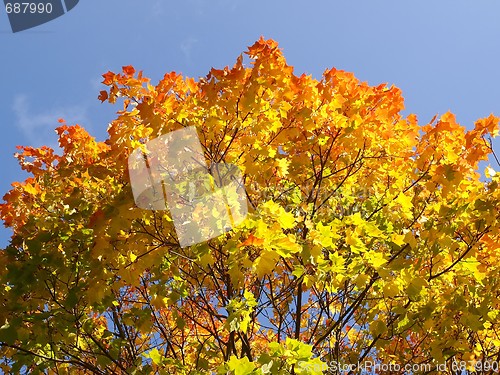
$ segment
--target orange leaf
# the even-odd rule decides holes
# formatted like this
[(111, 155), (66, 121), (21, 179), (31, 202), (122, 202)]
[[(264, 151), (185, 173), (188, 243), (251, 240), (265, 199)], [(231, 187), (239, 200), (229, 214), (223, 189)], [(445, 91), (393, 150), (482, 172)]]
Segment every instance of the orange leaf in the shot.
[(255, 246), (259, 246), (263, 244), (264, 242), (264, 240), (260, 238), (256, 237), (252, 234), (250, 234), (247, 239), (242, 244), (241, 242), (240, 247), (245, 246), (251, 246), (251, 245)]
[(135, 73), (135, 69), (131, 66), (123, 66), (122, 68), (124, 73), (129, 76), (131, 76)]
[(112, 72), (108, 71), (108, 72), (102, 75), (102, 76), (104, 79), (102, 83), (106, 85), (111, 85), (113, 83), (115, 76), (116, 75)]

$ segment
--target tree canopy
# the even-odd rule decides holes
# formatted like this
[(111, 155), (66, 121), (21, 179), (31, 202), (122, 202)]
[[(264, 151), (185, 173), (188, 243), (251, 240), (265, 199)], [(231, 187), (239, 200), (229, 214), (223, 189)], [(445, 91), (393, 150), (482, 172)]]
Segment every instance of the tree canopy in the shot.
[[(99, 99), (123, 107), (109, 126), (106, 142), (97, 142), (82, 126), (62, 123), (56, 128), (61, 149), (20, 147), (16, 156), (22, 169), (31, 175), (23, 182), (14, 182), (0, 209), (1, 219), (14, 232), (8, 246), (0, 252), (0, 367), (6, 373), (89, 374), (321, 374), (325, 369), (331, 373), (369, 362), (397, 366), (392, 373), (403, 373), (404, 365), (422, 365), (412, 373), (454, 373), (453, 363), (463, 363), (468, 369), (500, 360), (500, 301), (499, 174), (487, 166), (484, 179), (478, 165), (493, 155), (491, 138), (498, 134), (499, 118), (491, 116), (478, 120), (471, 131), (460, 125), (450, 112), (420, 126), (415, 115), (403, 116), (403, 97), (398, 87), (372, 86), (339, 69), (327, 69), (319, 80), (304, 74), (296, 75), (274, 40), (259, 39), (231, 68), (211, 69), (207, 76), (196, 80), (171, 71), (155, 85), (129, 65), (119, 73), (107, 72)], [(136, 207), (127, 160), (134, 150), (144, 148), (148, 141), (190, 126), (195, 126), (207, 164), (231, 163), (241, 170), (249, 213), (241, 223), (215, 238), (188, 246), (180, 246), (170, 210), (147, 210)], [(483, 373), (493, 373), (495, 369), (483, 367)]]

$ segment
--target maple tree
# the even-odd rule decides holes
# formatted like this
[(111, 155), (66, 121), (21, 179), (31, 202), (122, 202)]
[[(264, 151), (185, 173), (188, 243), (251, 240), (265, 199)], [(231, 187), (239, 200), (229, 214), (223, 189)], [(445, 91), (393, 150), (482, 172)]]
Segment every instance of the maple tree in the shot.
[[(403, 99), (399, 88), (382, 85), (372, 87), (341, 70), (327, 69), (319, 81), (307, 75), (296, 76), (274, 41), (260, 39), (245, 52), (252, 63), (247, 67), (241, 55), (232, 68), (213, 69), (199, 81), (171, 72), (155, 86), (131, 65), (103, 75), (107, 90), (101, 92), (98, 99), (112, 103), (123, 100), (123, 108), (109, 127), (107, 141), (98, 143), (81, 126), (62, 123), (57, 129), (61, 154), (48, 147), (20, 147), (16, 157), (30, 176), (22, 183), (14, 182), (0, 209), (1, 218), (14, 231), (9, 245), (0, 252), (0, 367), (6, 373), (95, 374), (303, 374), (340, 373), (340, 367), (369, 361), (390, 364), (446, 364), (448, 368), (430, 371), (453, 373), (452, 361), (465, 361), (470, 372), (475, 361), (500, 361), (500, 300), (499, 175), (489, 166), (483, 179), (478, 164), (492, 155), (491, 138), (498, 134), (499, 118), (492, 116), (478, 120), (468, 132), (449, 112), (421, 127), (415, 115), (402, 116)], [(135, 207), (126, 160), (133, 151), (165, 133), (195, 125), (208, 163), (230, 162), (241, 169), (250, 210), (246, 219), (232, 230), (198, 245), (180, 247), (169, 210), (143, 210)], [(495, 372), (485, 367), (482, 373)]]

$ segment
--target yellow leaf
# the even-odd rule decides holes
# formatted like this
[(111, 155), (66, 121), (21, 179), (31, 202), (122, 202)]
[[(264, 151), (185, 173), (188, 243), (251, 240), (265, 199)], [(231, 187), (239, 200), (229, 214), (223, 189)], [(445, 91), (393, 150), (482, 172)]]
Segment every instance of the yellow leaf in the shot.
[(396, 297), (399, 293), (399, 289), (397, 285), (394, 281), (392, 281), (385, 284), (383, 290), (385, 296), (392, 298)]
[(290, 162), (288, 159), (282, 158), (277, 160), (276, 161), (276, 162), (278, 169), (277, 173), (279, 177), (284, 177), (288, 175), (288, 169)]
[(289, 212), (284, 212), (279, 216), (278, 221), (283, 229), (289, 229), (294, 227), (295, 225), (295, 218), (293, 214)]
[[(408, 231), (405, 235), (403, 240), (402, 242), (404, 243), (408, 243), (412, 249), (416, 249), (418, 244), (417, 240), (411, 231)], [(394, 239), (393, 237), (393, 242), (399, 246), (403, 245), (402, 244), (400, 240), (398, 239)]]
[(157, 295), (155, 295), (151, 300), (151, 305), (157, 309), (160, 309), (166, 307), (168, 304), (168, 299), (164, 297)]
[(350, 245), (352, 250), (357, 253), (361, 252), (365, 250), (365, 248), (364, 244), (355, 233), (350, 230), (349, 229), (346, 233), (345, 244)]
[(262, 277), (268, 274), (270, 274), (275, 267), (276, 261), (280, 256), (274, 251), (264, 250), (261, 254), (256, 260), (254, 264), (254, 270), (258, 277)]
[(154, 364), (159, 365), (161, 364), (162, 360), (162, 356), (156, 347), (149, 352), (147, 356), (151, 359)]
[(365, 226), (365, 232), (368, 236), (373, 237), (382, 237), (384, 236), (384, 232), (380, 230), (377, 226), (372, 223), (367, 222)]
[(229, 367), (229, 370), (234, 372), (234, 375), (248, 375), (253, 372), (255, 368), (255, 364), (254, 363), (249, 361), (247, 357), (242, 357), (244, 358), (238, 359), (236, 356), (232, 355), (228, 363)]
[(370, 265), (372, 265), (376, 270), (386, 263), (386, 259), (385, 259), (383, 254), (379, 252), (375, 251), (371, 251), (364, 254), (364, 255)]
[(395, 200), (395, 204), (396, 203), (400, 205), (402, 210), (401, 213), (406, 215), (404, 216), (409, 217), (413, 206), (412, 202), (410, 197), (402, 193), (400, 193)]
[(355, 282), (357, 287), (360, 288), (362, 288), (366, 286), (366, 284), (370, 278), (368, 275), (364, 274), (359, 274), (356, 278)]
[(401, 246), (405, 244), (405, 235), (401, 235), (396, 233), (393, 233), (391, 236), (391, 241), (395, 244), (399, 246)]
[(200, 259), (200, 264), (205, 267), (210, 264), (212, 264), (214, 263), (214, 259), (211, 253), (206, 253), (208, 254), (204, 254)]
[(38, 189), (37, 191), (36, 187), (29, 183), (28, 183), (23, 187), (26, 192), (32, 195), (37, 195), (38, 193)]
[(295, 241), (295, 237), (291, 234), (287, 236), (282, 237), (277, 240), (272, 242), (271, 247), (275, 248), (278, 254), (284, 257), (290, 257), (294, 253), (298, 253), (302, 251), (302, 246)]

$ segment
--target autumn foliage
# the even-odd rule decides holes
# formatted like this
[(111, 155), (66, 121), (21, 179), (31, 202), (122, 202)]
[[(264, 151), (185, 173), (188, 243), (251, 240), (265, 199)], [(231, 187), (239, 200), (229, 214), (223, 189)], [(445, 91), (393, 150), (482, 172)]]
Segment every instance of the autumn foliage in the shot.
[[(500, 358), (500, 300), (499, 175), (489, 166), (483, 179), (478, 165), (492, 155), (491, 138), (498, 134), (499, 119), (493, 116), (478, 120), (468, 132), (449, 112), (421, 127), (415, 115), (402, 118), (403, 100), (399, 89), (382, 85), (372, 87), (344, 71), (327, 69), (320, 80), (294, 73), (274, 41), (260, 39), (230, 68), (214, 69), (198, 80), (169, 72), (156, 86), (129, 65), (120, 74), (106, 72), (99, 100), (123, 106), (109, 127), (106, 142), (96, 142), (81, 126), (62, 124), (57, 128), (60, 149), (21, 147), (16, 155), (22, 168), (31, 174), (24, 182), (13, 183), (0, 208), (1, 217), (14, 233), (8, 247), (0, 251), (0, 365), (5, 373), (96, 374), (320, 374), (334, 366), (377, 361), (387, 364), (446, 364), (450, 374), (452, 361), (494, 361)], [(180, 248), (169, 211), (141, 210), (134, 205), (126, 158), (145, 142), (182, 127), (196, 126), (208, 163), (230, 162), (243, 172), (250, 213), (240, 226), (206, 243)]]

